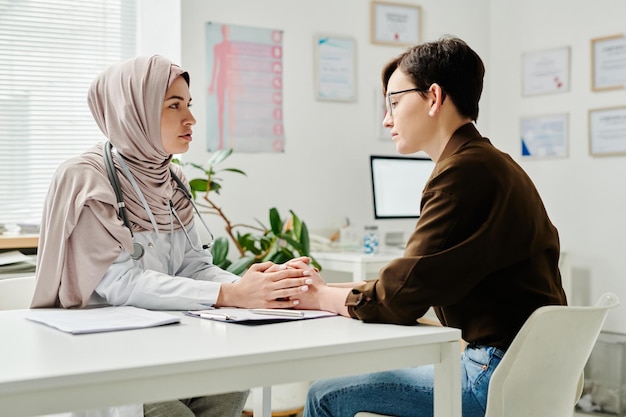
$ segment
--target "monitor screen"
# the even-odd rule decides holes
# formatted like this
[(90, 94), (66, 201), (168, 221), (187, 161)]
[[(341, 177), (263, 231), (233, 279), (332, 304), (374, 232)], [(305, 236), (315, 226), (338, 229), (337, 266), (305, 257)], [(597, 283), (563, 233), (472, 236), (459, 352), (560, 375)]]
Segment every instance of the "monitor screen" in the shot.
[(370, 155), (370, 163), (375, 219), (419, 218), (421, 195), (425, 185), (434, 167), (434, 162), (428, 158), (412, 157), (382, 156)]

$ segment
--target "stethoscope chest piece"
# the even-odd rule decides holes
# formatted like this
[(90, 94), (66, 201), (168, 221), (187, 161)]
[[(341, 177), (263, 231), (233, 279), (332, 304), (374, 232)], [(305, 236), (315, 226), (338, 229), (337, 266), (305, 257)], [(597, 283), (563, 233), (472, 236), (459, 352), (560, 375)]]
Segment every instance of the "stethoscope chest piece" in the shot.
[(135, 242), (133, 244), (133, 253), (131, 254), (131, 258), (136, 261), (137, 260), (141, 259), (143, 257), (145, 253), (145, 249), (142, 244)]

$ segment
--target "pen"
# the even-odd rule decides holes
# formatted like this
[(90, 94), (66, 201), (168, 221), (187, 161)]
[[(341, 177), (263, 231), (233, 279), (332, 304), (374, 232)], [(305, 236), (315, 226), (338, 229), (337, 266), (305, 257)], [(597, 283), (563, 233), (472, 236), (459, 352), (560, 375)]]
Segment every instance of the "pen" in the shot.
[(209, 319), (213, 318), (225, 320), (227, 321), (232, 320), (236, 320), (236, 317), (227, 314), (211, 313), (201, 313), (199, 317)]
[(258, 314), (270, 315), (290, 317), (304, 317), (304, 311), (291, 310), (269, 309), (264, 309), (258, 308), (260, 309), (253, 309), (249, 310), (253, 313)]

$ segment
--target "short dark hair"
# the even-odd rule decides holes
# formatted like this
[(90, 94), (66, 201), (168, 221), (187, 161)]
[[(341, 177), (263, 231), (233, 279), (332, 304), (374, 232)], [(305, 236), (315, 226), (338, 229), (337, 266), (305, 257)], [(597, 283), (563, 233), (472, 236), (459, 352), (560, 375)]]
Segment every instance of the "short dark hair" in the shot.
[(451, 98), (461, 115), (477, 120), (479, 111), (479, 101), (482, 93), (485, 68), (481, 58), (462, 40), (458, 38), (445, 36), (436, 41), (428, 42), (413, 46), (387, 64), (382, 72), (383, 90), (385, 94), (389, 79), (395, 70), (399, 69), (410, 77), (418, 88), (428, 89), (433, 83), (439, 84), (446, 95)]

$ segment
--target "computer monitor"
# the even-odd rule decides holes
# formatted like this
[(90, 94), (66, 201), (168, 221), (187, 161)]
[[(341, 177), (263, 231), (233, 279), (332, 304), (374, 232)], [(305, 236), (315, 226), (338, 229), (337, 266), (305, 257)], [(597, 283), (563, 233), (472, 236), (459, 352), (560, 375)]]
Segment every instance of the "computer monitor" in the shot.
[(370, 155), (371, 178), (375, 219), (417, 219), (420, 215), (420, 204), (422, 191), (434, 167), (434, 162), (428, 158)]

